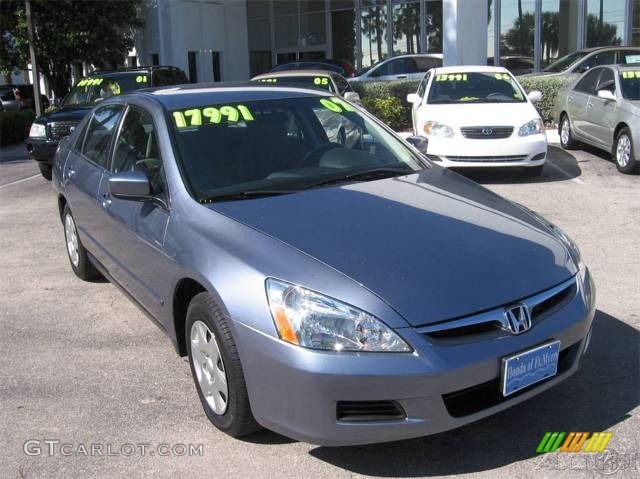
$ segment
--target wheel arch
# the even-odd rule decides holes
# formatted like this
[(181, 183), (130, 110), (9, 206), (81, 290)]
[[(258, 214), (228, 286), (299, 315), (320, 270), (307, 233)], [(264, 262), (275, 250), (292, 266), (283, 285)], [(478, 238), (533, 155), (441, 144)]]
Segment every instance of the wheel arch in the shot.
[[(619, 134), (622, 129), (627, 128), (631, 133), (631, 128), (624, 122), (619, 122), (616, 126), (614, 130), (612, 141), (612, 154), (615, 154), (616, 144), (617, 139)], [(630, 139), (633, 141), (633, 138)]]
[(59, 194), (58, 197), (58, 204), (59, 216), (62, 222), (63, 218), (63, 214), (66, 204), (67, 206), (67, 201), (63, 194)]

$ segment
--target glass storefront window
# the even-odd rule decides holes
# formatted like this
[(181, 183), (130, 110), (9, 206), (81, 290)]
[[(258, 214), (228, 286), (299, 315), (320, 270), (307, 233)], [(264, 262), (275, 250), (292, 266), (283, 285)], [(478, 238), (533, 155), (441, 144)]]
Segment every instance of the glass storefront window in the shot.
[(613, 45), (621, 45), (623, 41), (625, 24), (626, 4), (626, 0), (587, 0), (586, 37), (587, 47), (591, 47)]
[(535, 17), (535, 0), (503, 0), (500, 5), (500, 64), (515, 74), (527, 73), (534, 69), (534, 39)]
[(272, 68), (271, 33), (270, 3), (262, 0), (248, 0), (247, 5), (247, 21), (249, 52), (250, 72), (252, 76), (267, 72)]
[(346, 0), (332, 0), (330, 4), (331, 12), (332, 50), (333, 54), (333, 58), (349, 62), (352, 66), (356, 64), (356, 24), (355, 9), (353, 1)]
[(442, 0), (426, 0), (425, 5), (426, 10), (425, 14), (426, 34), (427, 41), (426, 50), (429, 53), (443, 53), (443, 47), (442, 43), (443, 35), (443, 4)]
[(304, 47), (316, 45), (322, 45), (326, 43), (325, 13), (323, 12), (318, 13), (302, 14), (300, 18), (300, 46)]
[(420, 1), (396, 4), (393, 7), (393, 19), (394, 23), (393, 40), (393, 54), (396, 55), (410, 53), (418, 53), (421, 51), (420, 46)]
[(494, 65), (495, 34), (495, 25), (494, 21), (495, 15), (495, 5), (493, 0), (488, 0), (488, 10), (487, 41), (487, 65)]
[(640, 46), (640, 0), (634, 0), (633, 6), (632, 41), (632, 46)]
[(361, 37), (362, 59), (362, 67), (367, 68), (379, 62), (388, 56), (387, 29), (387, 9), (385, 0), (361, 0)]
[(298, 41), (298, 16), (286, 16), (282, 17), (274, 17), (275, 44), (276, 48), (292, 48), (297, 47)]
[(578, 34), (579, 2), (568, 0), (542, 0), (542, 5), (541, 46), (540, 56), (541, 60), (541, 68), (543, 69), (561, 57), (578, 50)]

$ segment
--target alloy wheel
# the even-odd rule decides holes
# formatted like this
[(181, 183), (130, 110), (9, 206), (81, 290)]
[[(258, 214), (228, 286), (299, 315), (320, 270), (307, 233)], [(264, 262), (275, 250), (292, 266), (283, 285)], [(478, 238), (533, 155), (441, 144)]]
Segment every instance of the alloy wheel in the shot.
[(228, 389), (226, 371), (219, 347), (213, 333), (204, 322), (197, 320), (192, 325), (190, 334), (191, 342), (191, 360), (201, 392), (210, 408), (218, 415), (224, 415), (228, 405)]
[(631, 157), (631, 142), (629, 138), (625, 133), (619, 136), (616, 147), (616, 160), (619, 166), (623, 168), (627, 167), (630, 161)]
[(568, 118), (565, 117), (563, 120), (561, 130), (561, 141), (563, 145), (567, 145), (569, 143), (570, 135), (570, 126)]
[(65, 236), (69, 257), (74, 267), (78, 268), (79, 264), (79, 243), (75, 223), (71, 215), (67, 214), (65, 217), (64, 227), (65, 231)]

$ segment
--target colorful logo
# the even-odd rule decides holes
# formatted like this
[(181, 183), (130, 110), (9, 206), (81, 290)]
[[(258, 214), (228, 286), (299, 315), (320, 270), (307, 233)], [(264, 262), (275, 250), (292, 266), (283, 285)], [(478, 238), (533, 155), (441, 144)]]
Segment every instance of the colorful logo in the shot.
[(536, 451), (537, 453), (560, 452), (581, 452), (590, 453), (603, 452), (610, 440), (613, 434), (612, 432), (596, 432), (592, 433), (586, 432), (551, 432), (546, 432)]

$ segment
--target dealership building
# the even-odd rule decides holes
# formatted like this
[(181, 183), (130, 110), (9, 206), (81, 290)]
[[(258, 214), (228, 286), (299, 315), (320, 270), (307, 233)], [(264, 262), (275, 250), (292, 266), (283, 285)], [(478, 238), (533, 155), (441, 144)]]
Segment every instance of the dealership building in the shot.
[(266, 71), (275, 64), (297, 59), (333, 58), (348, 61), (360, 70), (390, 56), (408, 53), (444, 53), (444, 64), (517, 64), (520, 70), (538, 71), (558, 57), (581, 48), (608, 45), (640, 45), (640, 0), (147, 0), (143, 7), (145, 25), (128, 60), (130, 67), (139, 64), (167, 64), (182, 67), (193, 81), (223, 81), (242, 80)]

